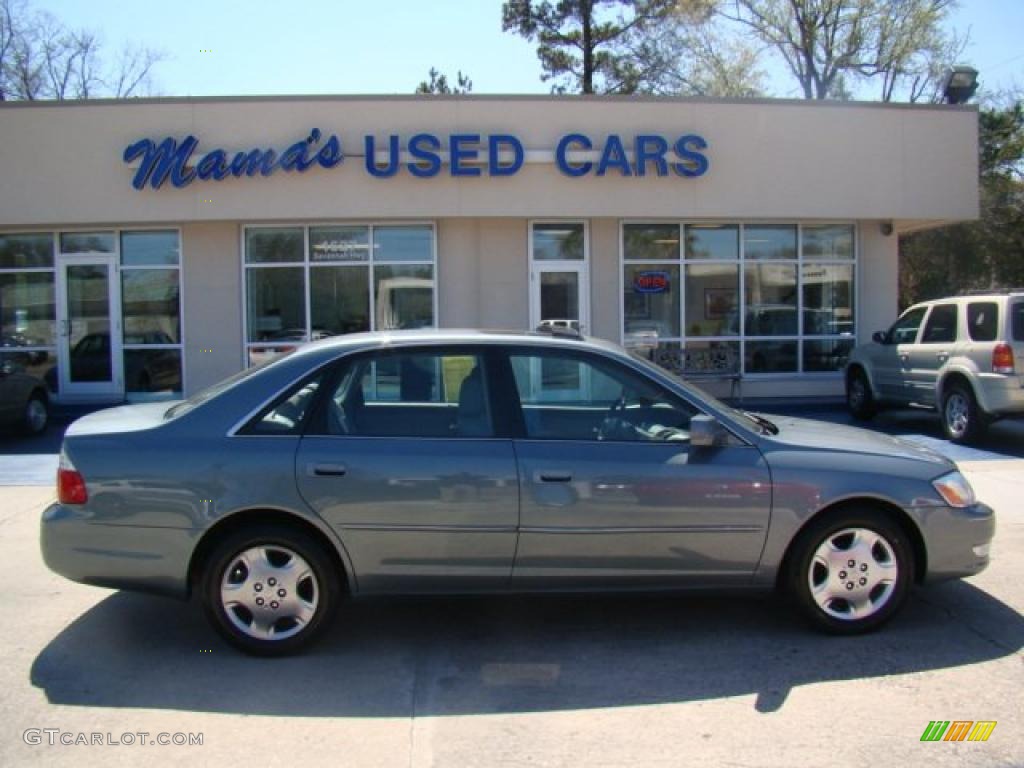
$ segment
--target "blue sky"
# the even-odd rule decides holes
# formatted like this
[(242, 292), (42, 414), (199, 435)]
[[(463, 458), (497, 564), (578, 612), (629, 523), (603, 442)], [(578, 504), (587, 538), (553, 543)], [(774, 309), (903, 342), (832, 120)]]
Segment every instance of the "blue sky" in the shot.
[[(109, 57), (130, 39), (164, 52), (168, 57), (155, 69), (154, 86), (158, 94), (172, 96), (344, 93), (411, 93), (432, 66), (452, 77), (459, 68), (471, 76), (475, 93), (547, 93), (531, 43), (501, 30), (501, 0), (311, 0), (288, 3), (271, 0), (177, 0), (173, 3), (114, 0), (34, 0), (33, 7), (50, 11), (71, 26), (99, 30)], [(983, 87), (992, 90), (1024, 84), (1024, 46), (1020, 37), (1024, 24), (1024, 0), (962, 0), (953, 25), (960, 31), (971, 30), (972, 43), (964, 58), (980, 70)], [(789, 81), (777, 81), (777, 96), (797, 96)]]

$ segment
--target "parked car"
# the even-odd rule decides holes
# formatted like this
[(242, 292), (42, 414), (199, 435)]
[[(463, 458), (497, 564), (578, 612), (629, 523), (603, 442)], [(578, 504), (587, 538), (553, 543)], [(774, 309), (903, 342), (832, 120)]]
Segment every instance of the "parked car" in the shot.
[(858, 429), (736, 411), (623, 348), (559, 329), (527, 334), (456, 331), (414, 331), (343, 336), (311, 343), (265, 366), (245, 371), (183, 402), (124, 406), (88, 415), (69, 426), (60, 455), (57, 502), (42, 515), (41, 546), (47, 566), (68, 578), (90, 584), (200, 598), (212, 623), (231, 644), (254, 654), (284, 654), (304, 646), (326, 627), (342, 598), (388, 593), (719, 588), (785, 591), (812, 624), (832, 633), (849, 634), (875, 629), (897, 613), (914, 583), (972, 575), (987, 566), (995, 518), (950, 461), (923, 447)]
[(920, 405), (938, 409), (946, 436), (956, 442), (972, 442), (982, 435), (988, 425), (999, 419), (1024, 417), (1024, 291), (959, 296), (919, 303), (906, 310), (888, 331), (875, 332), (871, 343), (854, 348), (846, 369), (846, 386), (848, 410), (858, 419), (870, 419), (880, 407)]
[(15, 354), (0, 353), (0, 424), (8, 428), (16, 428), (27, 434), (38, 434), (46, 430), (49, 419), (49, 399), (46, 387), (42, 380), (26, 371), (23, 364), (19, 363)]

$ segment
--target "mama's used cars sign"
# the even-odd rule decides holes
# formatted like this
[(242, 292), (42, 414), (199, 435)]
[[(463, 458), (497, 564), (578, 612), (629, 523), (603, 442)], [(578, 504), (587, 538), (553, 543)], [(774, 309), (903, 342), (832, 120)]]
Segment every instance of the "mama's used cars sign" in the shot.
[[(340, 138), (333, 134), (326, 136), (316, 127), (305, 138), (282, 149), (266, 148), (233, 151), (221, 148), (200, 151), (200, 140), (191, 134), (180, 140), (169, 136), (159, 141), (145, 137), (129, 145), (123, 152), (124, 163), (137, 164), (131, 185), (142, 191), (147, 185), (158, 190), (166, 181), (181, 189), (196, 181), (220, 181), (234, 177), (268, 177), (278, 171), (303, 173), (314, 167), (330, 170), (344, 164), (345, 156)], [(421, 179), (446, 174), (453, 177), (512, 176), (519, 172), (529, 157), (521, 141), (513, 134), (453, 134), (446, 136), (420, 132), (404, 140), (394, 133), (381, 142), (375, 134), (363, 137), (363, 167), (368, 175), (385, 179), (404, 173)], [(656, 134), (639, 134), (629, 138), (611, 133), (599, 144), (585, 133), (570, 133), (560, 137), (553, 152), (528, 153), (543, 162), (553, 161), (562, 173), (570, 177), (618, 175), (643, 177), (647, 175), (697, 177), (708, 171), (707, 142), (699, 135), (687, 134), (672, 138)]]

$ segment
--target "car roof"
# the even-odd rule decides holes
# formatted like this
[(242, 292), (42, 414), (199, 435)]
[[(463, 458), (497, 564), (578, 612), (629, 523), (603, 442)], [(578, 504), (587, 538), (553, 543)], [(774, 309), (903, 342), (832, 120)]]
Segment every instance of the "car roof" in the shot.
[(598, 348), (623, 354), (622, 346), (602, 339), (556, 331), (544, 331), (532, 332), (513, 330), (449, 329), (423, 328), (412, 330), (390, 330), (340, 335), (305, 343), (296, 349), (295, 355), (315, 354), (323, 352), (351, 351), (390, 346), (407, 346), (421, 344), (514, 344), (556, 346), (572, 349), (581, 347)]

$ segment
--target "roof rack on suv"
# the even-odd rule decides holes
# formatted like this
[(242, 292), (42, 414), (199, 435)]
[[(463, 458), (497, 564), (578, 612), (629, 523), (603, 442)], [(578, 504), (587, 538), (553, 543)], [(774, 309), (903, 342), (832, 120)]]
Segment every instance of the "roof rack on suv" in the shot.
[(558, 321), (547, 321), (541, 323), (535, 328), (535, 332), (549, 335), (561, 338), (568, 338), (580, 340), (584, 338), (582, 333), (577, 328), (564, 324), (558, 324)]
[(973, 296), (996, 295), (1011, 295), (1024, 293), (1024, 287), (1019, 287), (1015, 288), (978, 289), (972, 289), (961, 292), (957, 295), (966, 297)]

